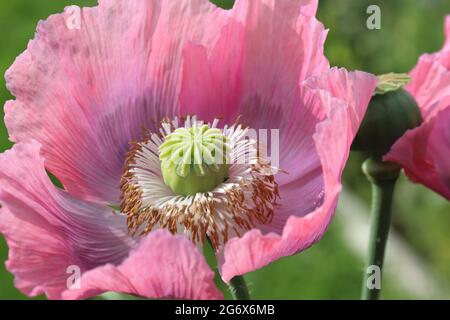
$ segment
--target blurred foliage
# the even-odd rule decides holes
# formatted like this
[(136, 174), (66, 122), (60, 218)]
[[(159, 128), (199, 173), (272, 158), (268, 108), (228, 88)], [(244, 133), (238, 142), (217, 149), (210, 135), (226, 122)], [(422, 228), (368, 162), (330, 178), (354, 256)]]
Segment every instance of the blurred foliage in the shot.
[[(438, 50), (443, 44), (443, 30), (444, 16), (450, 12), (450, 1), (446, 0), (349, 0), (321, 0), (318, 17), (330, 31), (326, 46), (326, 53), (332, 65), (342, 66), (351, 69), (360, 69), (376, 74), (392, 72), (408, 72), (415, 65), (420, 54)], [(381, 10), (381, 30), (368, 30), (366, 24), (367, 16), (366, 11), (369, 5), (378, 5)]]
[[(326, 53), (332, 65), (364, 70), (377, 74), (389, 72), (408, 72), (415, 64), (420, 54), (438, 50), (443, 42), (443, 16), (450, 11), (450, 0), (321, 0), (318, 17), (330, 31), (326, 46)], [(341, 224), (339, 214), (321, 242), (303, 253), (293, 257), (282, 259), (261, 270), (248, 275), (249, 286), (255, 298), (266, 299), (351, 299), (358, 298), (363, 267), (363, 260), (348, 249), (342, 237)], [(397, 190), (394, 214), (394, 227), (430, 265), (433, 271), (441, 275), (450, 285), (450, 235), (448, 231), (450, 224), (450, 204), (437, 195), (421, 186), (412, 184), (402, 176)], [(62, 11), (66, 5), (93, 6), (96, 0), (66, 0), (52, 1), (32, 0), (17, 0), (0, 2), (0, 31), (2, 29), (0, 57), (0, 74), (4, 73), (14, 60), (26, 47), (28, 40), (32, 38), (38, 20)], [(368, 203), (370, 199), (370, 189), (359, 169), (364, 155), (355, 153), (351, 156), (344, 175), (345, 184)], [(0, 299), (21, 299), (26, 298), (14, 288), (12, 277), (0, 263)], [(379, 4), (382, 14), (382, 30), (367, 30), (366, 25), (366, 10), (369, 4)], [(383, 298), (416, 298), (403, 292), (387, 279), (383, 291)], [(0, 151), (8, 149), (11, 145), (7, 138), (7, 131), (0, 121)], [(11, 98), (2, 78), (0, 84), (0, 99), (2, 103)], [(7, 260), (7, 247), (0, 238), (0, 262)], [(226, 9), (231, 7), (232, 0), (212, 0)], [(225, 293), (227, 289), (217, 279)]]

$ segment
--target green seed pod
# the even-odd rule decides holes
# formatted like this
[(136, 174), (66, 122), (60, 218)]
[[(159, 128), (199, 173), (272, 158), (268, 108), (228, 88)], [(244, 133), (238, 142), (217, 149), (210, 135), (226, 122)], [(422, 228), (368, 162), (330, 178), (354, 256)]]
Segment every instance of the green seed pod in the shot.
[(386, 90), (386, 84), (381, 81), (378, 87), (378, 94), (374, 95), (368, 107), (367, 112), (355, 139), (351, 149), (355, 151), (363, 151), (373, 155), (383, 155), (389, 151), (392, 146), (407, 130), (412, 129), (420, 125), (422, 121), (420, 110), (414, 98), (406, 91), (399, 86), (393, 86)]
[(176, 194), (186, 196), (198, 193), (211, 191), (228, 177), (228, 148), (227, 139), (218, 128), (209, 128), (207, 124), (199, 127), (185, 128), (179, 128), (172, 133), (165, 137), (165, 141), (159, 148), (160, 152), (161, 168), (165, 184), (169, 186)]

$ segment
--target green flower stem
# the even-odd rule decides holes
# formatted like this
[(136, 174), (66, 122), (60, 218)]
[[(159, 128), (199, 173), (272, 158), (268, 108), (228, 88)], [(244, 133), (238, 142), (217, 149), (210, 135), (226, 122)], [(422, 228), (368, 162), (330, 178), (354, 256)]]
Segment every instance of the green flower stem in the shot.
[(362, 300), (378, 300), (381, 289), (381, 282), (379, 288), (371, 288), (368, 284), (371, 275), (368, 271), (370, 266), (378, 266), (381, 273), (379, 278), (381, 279), (385, 250), (391, 222), (391, 216), (392, 202), (395, 185), (400, 172), (400, 167), (392, 163), (381, 161), (381, 157), (372, 157), (365, 161), (362, 168), (372, 186), (371, 223), (367, 265), (365, 271), (362, 292)]
[[(236, 276), (230, 280), (230, 282), (228, 285), (231, 294), (234, 300), (251, 300), (251, 299), (247, 285), (244, 276)], [(214, 247), (209, 237), (207, 237), (207, 242), (209, 246), (212, 251), (210, 252), (214, 252)], [(213, 264), (215, 265), (218, 263), (216, 262), (214, 253), (212, 253), (212, 256), (214, 260)]]
[(229, 287), (234, 300), (251, 300), (247, 285), (243, 276), (237, 276), (230, 280)]

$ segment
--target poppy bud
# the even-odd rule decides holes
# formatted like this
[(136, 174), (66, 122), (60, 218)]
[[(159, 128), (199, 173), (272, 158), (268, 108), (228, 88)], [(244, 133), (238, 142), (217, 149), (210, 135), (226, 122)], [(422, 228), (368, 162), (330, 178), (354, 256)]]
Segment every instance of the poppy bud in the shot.
[(352, 150), (368, 152), (372, 155), (382, 155), (388, 152), (393, 144), (408, 130), (416, 127), (420, 125), (422, 121), (420, 110), (415, 100), (407, 91), (402, 88), (407, 82), (409, 78), (405, 75), (387, 74), (389, 75), (380, 76), (376, 94), (372, 98), (360, 128), (352, 145)]

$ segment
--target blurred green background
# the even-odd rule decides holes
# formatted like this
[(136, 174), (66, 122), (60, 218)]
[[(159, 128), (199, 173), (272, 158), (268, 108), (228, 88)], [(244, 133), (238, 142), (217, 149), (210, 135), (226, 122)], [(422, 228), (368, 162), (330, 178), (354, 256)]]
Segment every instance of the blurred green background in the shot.
[[(318, 17), (330, 31), (326, 46), (326, 53), (332, 64), (350, 69), (359, 69), (378, 74), (392, 71), (407, 72), (415, 65), (420, 54), (438, 50), (443, 42), (443, 19), (446, 13), (450, 13), (450, 1), (446, 0), (321, 0)], [(267, 299), (358, 299), (364, 262), (357, 240), (348, 236), (363, 231), (355, 222), (358, 217), (367, 222), (367, 208), (370, 198), (370, 189), (360, 171), (362, 155), (356, 153), (351, 156), (343, 177), (348, 196), (341, 200), (340, 208), (324, 239), (312, 248), (296, 256), (283, 259), (247, 276), (248, 282), (254, 298)], [(384, 279), (382, 297), (386, 299), (450, 298), (450, 206), (447, 201), (423, 187), (409, 183), (403, 176), (399, 183), (395, 199), (394, 218), (394, 233), (388, 247), (395, 249), (397, 240), (401, 245), (392, 255), (393, 259), (387, 261), (387, 273)], [(0, 75), (4, 73), (14, 60), (26, 47), (28, 40), (32, 38), (38, 21), (61, 11), (66, 5), (95, 6), (95, 0), (65, 0), (55, 1), (33, 0), (16, 0), (0, 2), (0, 27), (2, 31), (0, 57)], [(5, 270), (3, 261), (7, 259), (8, 249), (0, 236), (0, 299), (27, 299), (14, 288), (12, 276)], [(368, 30), (366, 26), (366, 10), (369, 4), (376, 4), (381, 8), (382, 20), (382, 30)], [(0, 152), (11, 147), (4, 124), (0, 121)], [(0, 96), (1, 104), (12, 97), (7, 90), (2, 77), (0, 84)], [(213, 0), (222, 6), (229, 6), (232, 1), (222, 0)], [(427, 291), (421, 289), (420, 283), (426, 283)], [(368, 234), (362, 233), (362, 238), (366, 238)]]

